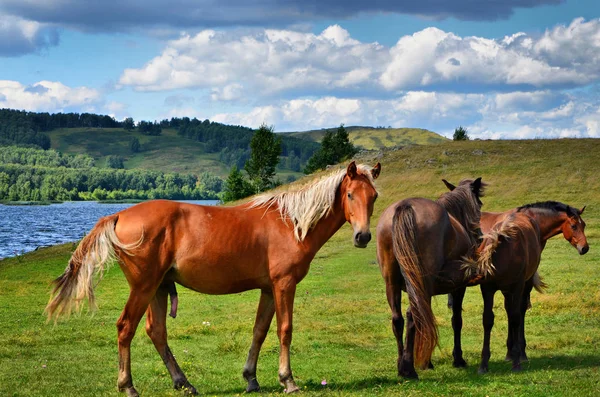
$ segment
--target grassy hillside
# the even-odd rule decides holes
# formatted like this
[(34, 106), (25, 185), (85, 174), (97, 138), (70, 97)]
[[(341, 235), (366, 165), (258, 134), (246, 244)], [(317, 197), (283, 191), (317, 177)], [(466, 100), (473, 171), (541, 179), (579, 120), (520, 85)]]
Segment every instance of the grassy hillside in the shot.
[[(600, 396), (600, 294), (599, 290), (600, 242), (600, 140), (538, 140), (534, 141), (489, 141), (455, 142), (383, 152), (381, 176), (377, 183), (380, 191), (372, 221), (372, 232), (382, 211), (395, 200), (412, 196), (435, 198), (445, 191), (441, 177), (456, 183), (460, 178), (482, 176), (490, 185), (483, 200), (485, 210), (500, 210), (539, 200), (557, 200), (579, 207), (588, 204), (584, 217), (591, 252), (582, 257), (559, 236), (549, 241), (543, 255), (540, 271), (550, 287), (545, 295), (532, 295), (533, 309), (527, 314), (527, 326), (529, 362), (523, 365), (523, 373), (513, 374), (504, 359), (507, 322), (501, 294), (497, 294), (495, 304), (496, 323), (492, 335), (490, 374), (477, 376), (482, 340), (481, 314), (482, 306), (478, 288), (468, 290), (464, 307), (463, 348), (469, 368), (453, 369), (450, 315), (443, 297), (434, 298), (434, 308), (440, 328), (440, 346), (433, 355), (435, 371), (420, 371), (420, 381), (404, 381), (396, 378), (396, 343), (392, 334), (384, 284), (375, 261), (375, 240), (364, 250), (352, 248), (350, 227), (346, 224), (318, 253), (305, 280), (297, 287), (292, 348), (292, 368), (304, 395), (359, 396), (383, 395), (388, 396), (492, 395), (497, 396)], [(57, 395), (115, 395), (118, 363), (115, 324), (129, 292), (124, 277), (116, 265), (108, 272), (96, 290), (99, 310), (95, 315), (75, 316), (54, 326), (46, 323), (42, 313), (48, 297), (49, 282), (63, 271), (74, 245), (67, 244), (0, 261), (0, 318), (4, 319), (0, 334), (0, 395), (52, 396)], [(200, 393), (207, 395), (239, 395), (246, 388), (241, 373), (250, 342), (259, 293), (254, 291), (228, 296), (205, 296), (180, 288), (180, 310), (177, 319), (168, 319), (170, 346), (184, 371)], [(132, 370), (135, 384), (142, 395), (181, 396), (171, 389), (170, 377), (141, 324), (132, 344)], [(282, 392), (277, 380), (278, 346), (274, 321), (258, 364), (258, 377), (265, 396)], [(375, 156), (358, 159), (373, 164)]]
[[(203, 143), (184, 138), (178, 135), (174, 129), (164, 129), (161, 136), (149, 136), (141, 134), (137, 130), (127, 131), (121, 128), (105, 128), (101, 129), (91, 128), (70, 128), (68, 129), (57, 129), (46, 133), (51, 137), (52, 148), (68, 154), (86, 153), (98, 160), (98, 165), (102, 165), (108, 155), (119, 155), (126, 159), (125, 165), (126, 169), (137, 168), (156, 170), (167, 172), (200, 173), (206, 171), (222, 176), (228, 175), (229, 167), (218, 160), (218, 153), (205, 153)], [(132, 137), (137, 137), (140, 142), (143, 151), (139, 153), (130, 153), (129, 142)]]
[[(349, 134), (351, 142), (355, 145), (365, 149), (378, 149), (386, 147), (402, 146), (412, 144), (425, 145), (446, 142), (447, 138), (425, 129), (411, 128), (379, 128), (353, 126), (349, 127), (345, 127)], [(302, 139), (309, 139), (315, 141), (320, 141), (328, 129), (322, 129), (309, 131), (285, 133)]]

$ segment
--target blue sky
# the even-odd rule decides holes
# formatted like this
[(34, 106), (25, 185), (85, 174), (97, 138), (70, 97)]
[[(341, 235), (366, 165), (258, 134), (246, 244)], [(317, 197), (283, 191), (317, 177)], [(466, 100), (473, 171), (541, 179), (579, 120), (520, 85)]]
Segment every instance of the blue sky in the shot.
[(53, 112), (68, 111), (106, 113), (120, 119), (150, 120), (186, 116), (256, 127), (262, 123), (273, 125), (276, 131), (302, 130), (335, 126), (339, 124), (425, 128), (449, 136), (457, 125), (466, 126), (474, 138), (600, 137), (600, 101), (598, 95), (600, 72), (600, 4), (591, 0), (465, 0), (443, 1), (263, 0), (257, 4), (245, 1), (185, 0), (102, 0), (0, 0), (0, 107)]

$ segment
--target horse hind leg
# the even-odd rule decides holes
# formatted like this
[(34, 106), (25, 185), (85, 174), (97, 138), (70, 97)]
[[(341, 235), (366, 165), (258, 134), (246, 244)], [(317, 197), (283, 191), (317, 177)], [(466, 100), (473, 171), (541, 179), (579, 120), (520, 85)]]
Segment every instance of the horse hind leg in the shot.
[(405, 378), (410, 379), (418, 379), (418, 375), (415, 369), (414, 364), (414, 346), (415, 336), (416, 330), (414, 320), (412, 314), (410, 306), (406, 314), (406, 341), (399, 370), (399, 375)]
[(249, 383), (245, 392), (256, 392), (260, 391), (260, 387), (256, 377), (257, 363), (260, 351), (263, 343), (266, 337), (275, 312), (274, 300), (272, 292), (263, 290), (261, 294), (256, 316), (253, 332), (253, 339), (243, 371), (243, 377)]
[(185, 391), (186, 395), (196, 395), (197, 391), (189, 382), (176, 361), (167, 343), (166, 314), (167, 316), (167, 300), (169, 295), (171, 295), (171, 288), (174, 287), (174, 283), (165, 283), (160, 286), (150, 304), (147, 311), (146, 328), (147, 333), (166, 366), (172, 378), (174, 387), (176, 389)]
[(120, 392), (125, 392), (128, 397), (135, 397), (140, 396), (134, 387), (131, 374), (131, 367), (130, 346), (138, 325), (155, 291), (146, 289), (137, 290), (132, 288), (128, 300), (120, 317), (117, 322), (119, 362), (118, 388)]

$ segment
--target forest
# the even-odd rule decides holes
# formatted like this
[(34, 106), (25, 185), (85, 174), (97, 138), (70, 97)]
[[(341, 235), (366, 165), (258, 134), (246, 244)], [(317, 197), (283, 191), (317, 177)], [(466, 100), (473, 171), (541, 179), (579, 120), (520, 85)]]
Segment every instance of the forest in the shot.
[(136, 199), (140, 200), (161, 198), (183, 200), (217, 199), (224, 185), (221, 179), (207, 172), (199, 176), (188, 174), (168, 173), (144, 170), (121, 170), (94, 167), (94, 159), (85, 155), (64, 155), (52, 150), (9, 146), (0, 148), (0, 201), (44, 201), (113, 200)]

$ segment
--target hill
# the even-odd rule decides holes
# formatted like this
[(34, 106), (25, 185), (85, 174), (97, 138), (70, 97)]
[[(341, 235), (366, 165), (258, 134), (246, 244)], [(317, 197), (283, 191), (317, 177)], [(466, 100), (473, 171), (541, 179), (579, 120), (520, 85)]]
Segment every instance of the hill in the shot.
[[(390, 313), (385, 294), (385, 287), (375, 260), (375, 240), (364, 250), (352, 248), (350, 227), (346, 224), (318, 253), (305, 280), (298, 285), (295, 302), (292, 368), (304, 395), (385, 396), (493, 395), (570, 396), (599, 395), (598, 370), (598, 317), (600, 313), (598, 275), (600, 236), (600, 156), (600, 140), (564, 140), (452, 142), (384, 151), (380, 158), (368, 153), (357, 160), (370, 163), (381, 161), (383, 168), (377, 183), (380, 193), (372, 220), (372, 232), (382, 211), (394, 201), (411, 196), (437, 197), (446, 190), (440, 178), (456, 182), (462, 178), (480, 176), (490, 184), (483, 199), (485, 211), (502, 210), (533, 201), (557, 200), (579, 207), (588, 204), (584, 216), (590, 252), (582, 257), (561, 237), (551, 238), (544, 251), (540, 270), (550, 287), (545, 295), (534, 293), (526, 321), (529, 361), (517, 375), (504, 360), (507, 325), (501, 294), (496, 294), (496, 321), (492, 334), (490, 374), (483, 376), (477, 374), (482, 339), (480, 290), (469, 288), (464, 303), (463, 348), (469, 368), (453, 369), (451, 323), (444, 296), (433, 299), (440, 331), (440, 346), (434, 353), (435, 370), (419, 371), (420, 381), (400, 381), (396, 375), (397, 346), (390, 325)], [(50, 281), (62, 273), (74, 245), (67, 244), (0, 261), (0, 316), (5, 322), (0, 338), (0, 356), (8, 359), (0, 370), (0, 395), (21, 394), (35, 396), (64, 395), (103, 395), (113, 393), (117, 375), (115, 323), (129, 294), (127, 282), (117, 266), (110, 269), (96, 290), (99, 309), (95, 315), (74, 316), (54, 326), (46, 324), (42, 313), (47, 300)], [(168, 320), (169, 344), (191, 383), (207, 395), (231, 395), (243, 392), (245, 384), (240, 375), (250, 342), (259, 293), (255, 291), (225, 296), (204, 296), (180, 287), (178, 317)], [(145, 394), (172, 395), (170, 377), (141, 325), (132, 345), (133, 373), (138, 390)], [(263, 391), (270, 394), (282, 391), (277, 381), (278, 345), (274, 320), (259, 359), (258, 373)], [(77, 368), (78, 377), (72, 377), (73, 368)], [(408, 306), (404, 293), (403, 310)]]
[[(364, 149), (378, 149), (388, 147), (402, 146), (414, 144), (421, 145), (426, 145), (440, 143), (448, 141), (448, 139), (429, 130), (416, 128), (380, 128), (356, 126), (345, 127), (349, 134), (350, 140), (354, 145)], [(297, 132), (286, 132), (284, 134), (303, 139), (320, 142), (326, 131), (332, 128)]]

